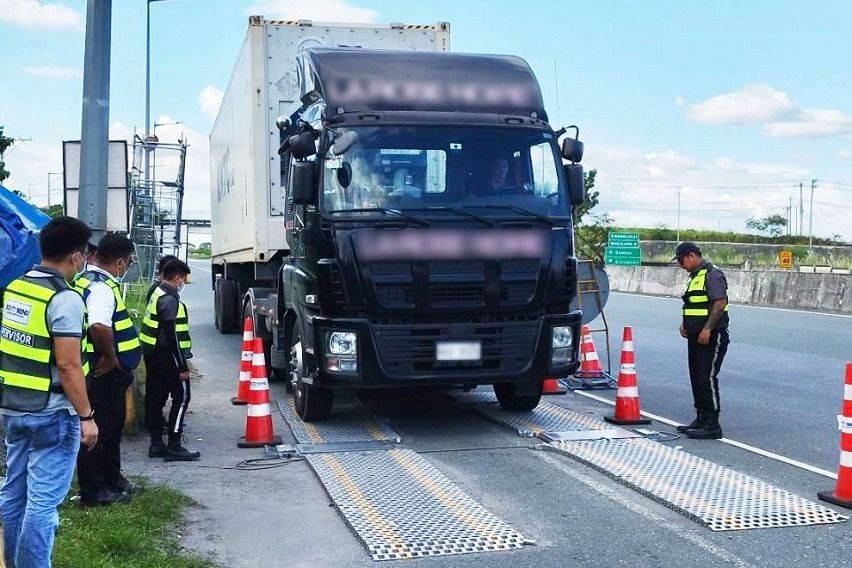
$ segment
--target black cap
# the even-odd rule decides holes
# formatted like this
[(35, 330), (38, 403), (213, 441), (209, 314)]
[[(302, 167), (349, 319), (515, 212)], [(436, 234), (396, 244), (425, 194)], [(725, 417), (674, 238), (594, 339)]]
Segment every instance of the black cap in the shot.
[(677, 246), (675, 252), (675, 256), (670, 260), (677, 260), (691, 253), (694, 253), (700, 256), (702, 255), (701, 249), (699, 247), (696, 243), (690, 241), (686, 241), (681, 243)]

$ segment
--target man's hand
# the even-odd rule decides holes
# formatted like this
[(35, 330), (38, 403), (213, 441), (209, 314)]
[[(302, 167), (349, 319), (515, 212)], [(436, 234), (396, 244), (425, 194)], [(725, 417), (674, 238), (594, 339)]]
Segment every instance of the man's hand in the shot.
[(94, 420), (89, 420), (85, 421), (81, 421), (81, 444), (91, 450), (96, 444), (98, 440), (98, 434), (99, 436), (98, 428)]
[(685, 327), (682, 323), (679, 328), (679, 332), (682, 338), (687, 338), (687, 335)]
[(711, 330), (706, 328), (701, 330), (698, 337), (698, 344), (705, 345), (709, 344), (711, 334)]
[(190, 372), (188, 371), (182, 371), (184, 372), (180, 372), (179, 377), (180, 380), (184, 381), (188, 381), (190, 378)]
[(94, 374), (96, 377), (104, 375), (115, 369), (120, 368), (120, 364), (116, 356), (113, 357), (101, 356), (94, 370)]

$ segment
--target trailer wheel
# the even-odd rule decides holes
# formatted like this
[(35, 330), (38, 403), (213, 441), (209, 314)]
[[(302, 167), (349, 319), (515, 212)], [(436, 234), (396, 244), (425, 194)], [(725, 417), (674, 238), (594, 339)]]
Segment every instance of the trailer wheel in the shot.
[(513, 383), (499, 383), (493, 385), (494, 391), (500, 405), (504, 410), (515, 411), (528, 411), (534, 409), (539, 404), (542, 394), (540, 385), (537, 393), (533, 395), (517, 395), (517, 385)]
[(218, 279), (214, 296), (215, 302), (214, 310), (215, 308), (216, 328), (223, 334), (233, 333), (239, 330), (236, 320), (238, 304), (236, 290), (236, 286), (234, 281), (225, 279)]
[(304, 382), (303, 377), (310, 370), (306, 368), (309, 362), (303, 357), (304, 353), (302, 346), (301, 334), (298, 323), (293, 330), (289, 361), (290, 375), (290, 381), (294, 399), (294, 406), (299, 417), (306, 422), (321, 421), (329, 416), (332, 409), (334, 394), (333, 390), (319, 388)]

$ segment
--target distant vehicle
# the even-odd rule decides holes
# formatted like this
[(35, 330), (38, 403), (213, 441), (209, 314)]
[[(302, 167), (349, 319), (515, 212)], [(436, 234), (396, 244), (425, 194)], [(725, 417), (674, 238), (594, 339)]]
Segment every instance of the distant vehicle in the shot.
[(500, 404), (508, 410), (528, 410), (539, 404), (544, 377), (569, 375), (577, 369), (581, 314), (569, 307), (576, 290), (576, 259), (573, 254), (572, 206), (583, 202), (582, 144), (574, 137), (557, 142), (566, 129), (555, 131), (549, 125), (536, 78), (525, 61), (515, 56), (449, 54), (449, 25), (359, 25), (268, 21), (253, 16), (211, 135), (212, 263), (216, 326), (223, 334), (238, 331), (242, 317), (253, 318), (256, 332), (266, 340), (272, 376), (289, 381), (297, 412), (305, 420), (320, 420), (330, 413), (336, 389), (493, 385)]

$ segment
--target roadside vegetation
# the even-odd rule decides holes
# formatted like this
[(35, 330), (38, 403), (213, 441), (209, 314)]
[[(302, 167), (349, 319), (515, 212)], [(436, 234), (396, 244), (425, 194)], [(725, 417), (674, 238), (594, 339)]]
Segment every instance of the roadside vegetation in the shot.
[(216, 565), (204, 558), (181, 551), (178, 528), (187, 507), (195, 506), (191, 500), (176, 490), (163, 486), (147, 486), (127, 504), (119, 504), (108, 507), (84, 508), (73, 502), (66, 502), (60, 509), (60, 525), (54, 549), (54, 565), (58, 568), (111, 568), (119, 566), (123, 568), (211, 568)]

